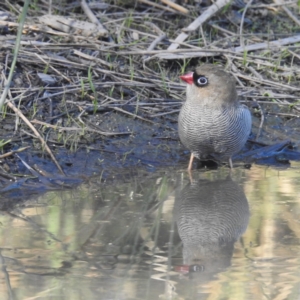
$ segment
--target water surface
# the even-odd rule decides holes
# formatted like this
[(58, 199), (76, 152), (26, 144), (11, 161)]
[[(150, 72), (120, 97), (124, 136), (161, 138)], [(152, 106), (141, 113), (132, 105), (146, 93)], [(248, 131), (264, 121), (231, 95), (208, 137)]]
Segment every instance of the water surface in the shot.
[(0, 299), (195, 299), (300, 299), (300, 264), (299, 260), (300, 214), (299, 188), (300, 184), (300, 164), (293, 164), (289, 169), (276, 169), (254, 165), (250, 170), (235, 168), (230, 176), (227, 168), (211, 171), (194, 171), (191, 179), (183, 169), (174, 169), (152, 173), (137, 170), (130, 175), (124, 174), (123, 179), (103, 183), (100, 175), (74, 190), (52, 192), (27, 200), (8, 211), (2, 211), (0, 217), (0, 262), (2, 266), (0, 274)]

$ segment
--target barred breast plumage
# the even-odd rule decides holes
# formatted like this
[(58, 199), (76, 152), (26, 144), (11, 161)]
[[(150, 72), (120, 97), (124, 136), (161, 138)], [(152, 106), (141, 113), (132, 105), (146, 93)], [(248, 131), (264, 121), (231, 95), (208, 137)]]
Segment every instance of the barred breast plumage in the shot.
[(246, 142), (251, 131), (251, 114), (247, 107), (238, 102), (234, 78), (217, 66), (205, 64), (197, 68), (195, 71), (182, 76), (181, 79), (187, 82), (187, 99), (182, 108), (179, 115), (178, 126), (180, 141), (192, 152), (189, 167), (191, 170), (193, 158), (197, 157), (198, 159), (210, 157), (218, 161), (229, 159), (230, 168), (232, 166), (231, 157), (242, 149)]

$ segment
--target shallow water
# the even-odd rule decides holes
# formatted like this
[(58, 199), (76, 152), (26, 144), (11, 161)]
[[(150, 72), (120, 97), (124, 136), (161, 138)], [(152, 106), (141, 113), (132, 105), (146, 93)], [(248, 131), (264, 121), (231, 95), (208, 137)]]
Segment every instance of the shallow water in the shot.
[(300, 173), (300, 164), (293, 164), (289, 169), (275, 169), (255, 165), (249, 170), (235, 168), (230, 179), (226, 167), (213, 171), (194, 171), (191, 184), (187, 173), (180, 169), (150, 173), (136, 171), (134, 175), (124, 175), (123, 182), (100, 183), (101, 177), (91, 179), (89, 183), (80, 186), (75, 190), (52, 192), (28, 200), (7, 212), (0, 212), (0, 262), (2, 266), (0, 274), (0, 299), (176, 299), (300, 299), (300, 242), (300, 201), (299, 197)]

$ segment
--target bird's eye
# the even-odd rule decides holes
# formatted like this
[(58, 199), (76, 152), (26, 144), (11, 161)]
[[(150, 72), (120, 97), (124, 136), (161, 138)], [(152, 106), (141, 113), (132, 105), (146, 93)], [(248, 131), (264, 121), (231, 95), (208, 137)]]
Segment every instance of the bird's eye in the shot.
[(206, 268), (202, 265), (200, 265), (194, 264), (196, 265), (191, 265), (189, 269), (190, 272), (203, 272), (205, 269)]
[(197, 86), (202, 87), (208, 84), (208, 79), (204, 76), (199, 76), (199, 78), (197, 80)]
[(193, 83), (198, 87), (203, 87), (207, 86), (209, 82), (208, 83), (208, 78), (204, 75), (199, 74), (195, 71), (194, 73), (193, 71)]

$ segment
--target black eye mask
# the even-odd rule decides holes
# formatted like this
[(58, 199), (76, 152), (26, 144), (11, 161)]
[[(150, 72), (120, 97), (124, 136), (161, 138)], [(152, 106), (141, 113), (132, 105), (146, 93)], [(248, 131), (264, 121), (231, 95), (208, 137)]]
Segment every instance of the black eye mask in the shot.
[(194, 84), (198, 87), (204, 87), (208, 85), (208, 78), (204, 75), (198, 75), (195, 71), (193, 74), (193, 80)]

